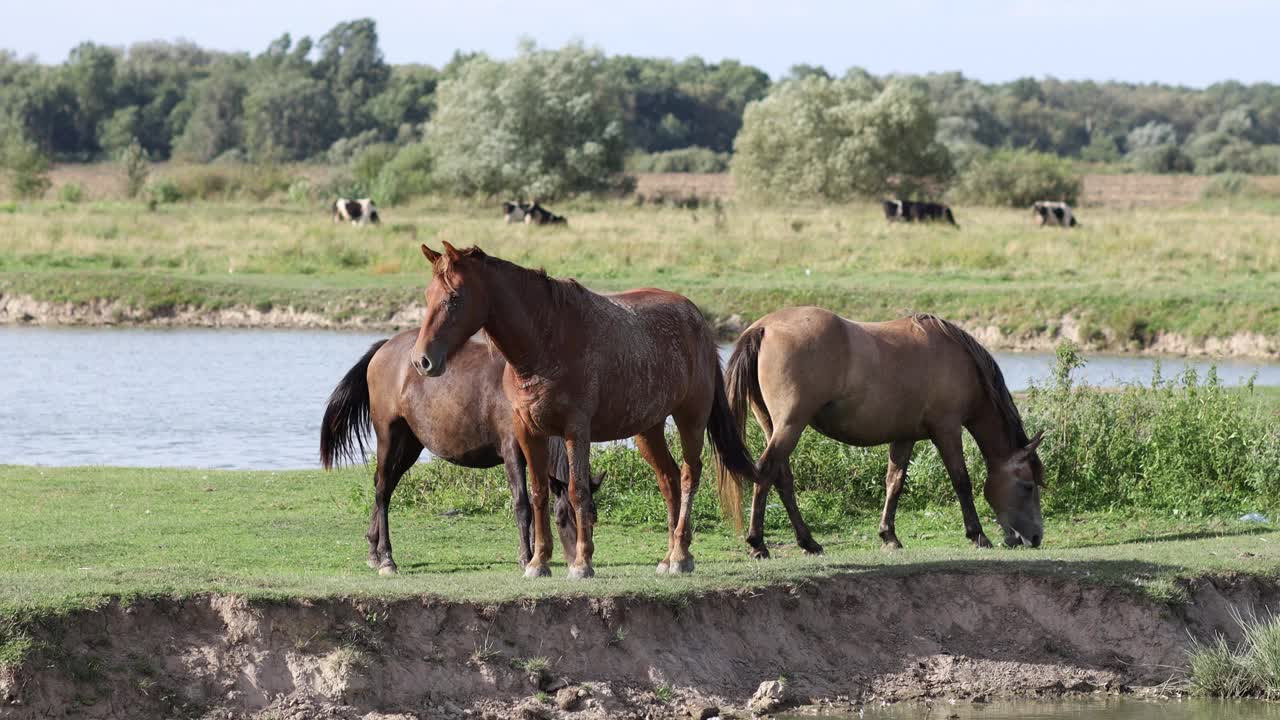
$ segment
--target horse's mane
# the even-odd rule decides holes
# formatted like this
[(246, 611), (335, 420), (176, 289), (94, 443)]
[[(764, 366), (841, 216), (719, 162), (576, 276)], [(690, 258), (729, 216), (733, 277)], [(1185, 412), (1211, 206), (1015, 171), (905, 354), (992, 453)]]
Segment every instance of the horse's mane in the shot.
[[(1025, 447), (1030, 441), (1025, 429), (1019, 412), (1008, 389), (1001, 370), (992, 355), (971, 335), (956, 325), (935, 315), (924, 313), (918, 313), (911, 316), (912, 323), (924, 330), (925, 323), (931, 323), (938, 327), (946, 337), (964, 348), (973, 360), (986, 394), (1000, 415), (1008, 439), (1014, 449)], [(1032, 453), (1033, 466), (1039, 464), (1038, 454)]]
[[(550, 296), (553, 306), (558, 307), (573, 303), (581, 298), (588, 291), (574, 279), (560, 279), (549, 276), (543, 268), (528, 268), (503, 259), (485, 254), (480, 248), (474, 246), (460, 251), (462, 257), (479, 261), (493, 268), (511, 273), (529, 286), (536, 286), (546, 290)], [(447, 274), (448, 266), (447, 258), (441, 274)]]

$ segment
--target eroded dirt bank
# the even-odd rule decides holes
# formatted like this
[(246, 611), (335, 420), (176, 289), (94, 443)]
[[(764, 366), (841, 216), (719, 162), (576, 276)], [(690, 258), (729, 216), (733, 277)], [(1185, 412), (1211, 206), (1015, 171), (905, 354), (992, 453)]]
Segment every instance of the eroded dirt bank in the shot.
[[(237, 306), (214, 309), (178, 305), (153, 311), (116, 301), (101, 300), (85, 303), (61, 303), (37, 300), (27, 296), (0, 294), (0, 325), (198, 327), (316, 329), (339, 329), (395, 332), (419, 325), (425, 309), (415, 303), (396, 308), (360, 308), (329, 312), (280, 307), (261, 308)], [(960, 322), (961, 326), (992, 350), (1051, 351), (1066, 338), (1092, 351), (1214, 357), (1237, 357), (1280, 358), (1280, 338), (1244, 331), (1223, 337), (1195, 338), (1172, 332), (1153, 332), (1140, 344), (1104, 329), (1099, 335), (1087, 336), (1081, 322), (1071, 314), (1062, 316), (1053, 331), (1008, 333), (986, 322)], [(736, 313), (715, 323), (721, 341), (733, 341), (748, 324)]]
[(746, 705), (761, 682), (785, 676), (788, 703), (906, 700), (932, 697), (991, 698), (1134, 689), (1158, 685), (1178, 676), (1189, 638), (1236, 633), (1230, 609), (1274, 607), (1280, 599), (1280, 585), (1256, 579), (1200, 579), (1187, 585), (1190, 602), (1174, 607), (1156, 604), (1124, 591), (1081, 584), (1059, 577), (935, 572), (897, 576), (851, 575), (777, 588), (697, 594), (675, 600), (558, 598), (489, 604), (445, 602), (437, 599), (252, 602), (225, 595), (119, 604), (33, 624), (34, 651), (0, 679), (0, 715), (9, 718), (62, 717), (272, 717), (276, 718), (487, 717), (686, 717), (691, 705), (704, 702), (747, 715)]

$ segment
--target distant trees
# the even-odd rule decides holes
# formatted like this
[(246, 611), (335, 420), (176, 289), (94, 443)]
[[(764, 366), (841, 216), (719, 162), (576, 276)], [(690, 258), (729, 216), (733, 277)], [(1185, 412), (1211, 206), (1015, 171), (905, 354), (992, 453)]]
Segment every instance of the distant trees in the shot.
[(949, 152), (937, 139), (937, 125), (924, 84), (912, 79), (893, 79), (883, 89), (874, 81), (860, 74), (834, 81), (814, 74), (782, 84), (764, 100), (748, 105), (732, 163), (735, 180), (747, 192), (775, 197), (841, 199), (855, 195), (899, 192), (912, 195), (943, 188), (954, 172)]
[(568, 192), (608, 188), (621, 168), (625, 146), (621, 108), (616, 91), (608, 81), (603, 54), (574, 44), (557, 51), (541, 50), (525, 43), (514, 60), (503, 64), (481, 56), (464, 63), (455, 77), (441, 82), (437, 95), (437, 109), (428, 126), (427, 142), (435, 164), (435, 177), (441, 185), (459, 193), (505, 193), (525, 197), (554, 197)]

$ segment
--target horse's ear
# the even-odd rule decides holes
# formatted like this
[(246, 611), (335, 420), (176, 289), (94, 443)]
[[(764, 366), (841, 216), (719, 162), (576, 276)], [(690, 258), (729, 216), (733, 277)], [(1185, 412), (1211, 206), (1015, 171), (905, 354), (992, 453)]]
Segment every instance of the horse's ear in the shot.
[(1022, 450), (1023, 453), (1028, 456), (1036, 451), (1043, 439), (1044, 433), (1043, 429), (1038, 432)]
[(424, 243), (421, 246), (422, 253), (433, 266), (442, 256), (441, 254), (432, 250)]
[(597, 475), (593, 476), (590, 483), (592, 494), (594, 494), (602, 484), (607, 475), (607, 470), (601, 472)]
[(450, 262), (456, 262), (462, 258), (462, 253), (446, 240), (447, 241), (443, 241), (443, 245), (446, 255)]

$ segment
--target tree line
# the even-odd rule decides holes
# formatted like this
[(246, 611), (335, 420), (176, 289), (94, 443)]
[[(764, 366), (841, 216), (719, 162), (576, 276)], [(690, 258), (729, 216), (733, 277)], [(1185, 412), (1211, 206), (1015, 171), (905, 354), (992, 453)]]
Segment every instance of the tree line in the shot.
[[(221, 52), (186, 42), (144, 42), (122, 49), (84, 42), (62, 64), (46, 65), (0, 52), (0, 121), (8, 162), (38, 154), (60, 161), (115, 159), (136, 143), (151, 160), (351, 163), (365, 152), (389, 162), (395, 149), (426, 143), (414, 155), (461, 191), (519, 190), (543, 195), (598, 187), (631, 156), (635, 168), (722, 169), (735, 149), (756, 154), (741, 163), (746, 176), (802, 146), (822, 160), (822, 168), (803, 170), (775, 182), (825, 195), (827, 186), (867, 191), (887, 173), (943, 179), (998, 150), (1024, 150), (1102, 163), (1126, 163), (1148, 172), (1280, 172), (1280, 85), (1225, 82), (1201, 89), (1161, 85), (1023, 78), (1009, 83), (982, 83), (958, 73), (878, 77), (856, 67), (837, 77), (821, 66), (797, 65), (779, 79), (732, 59), (712, 64), (696, 56), (680, 60), (605, 54), (577, 45), (542, 51), (525, 41), (514, 59), (500, 62), (483, 54), (457, 52), (445, 66), (391, 65), (384, 58), (373, 19), (340, 22), (317, 40), (282, 35), (258, 54)], [(899, 113), (896, 125), (871, 122), (878, 112)], [(770, 132), (743, 132), (744, 121)]]

